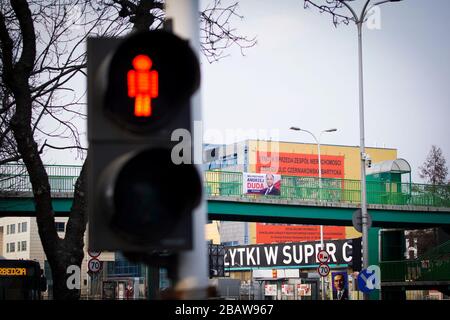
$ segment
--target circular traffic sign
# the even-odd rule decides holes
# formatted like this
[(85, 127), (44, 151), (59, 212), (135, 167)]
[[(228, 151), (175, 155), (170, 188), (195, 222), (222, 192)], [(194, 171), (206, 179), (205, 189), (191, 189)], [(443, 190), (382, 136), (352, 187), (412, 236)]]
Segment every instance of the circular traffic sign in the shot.
[(89, 256), (93, 258), (97, 258), (101, 253), (102, 252), (92, 251), (88, 251)]
[(325, 250), (320, 250), (317, 255), (317, 260), (322, 264), (323, 264), (329, 261), (330, 257), (329, 253)]
[(95, 273), (99, 271), (100, 271), (101, 267), (101, 263), (98, 259), (94, 258), (92, 259), (90, 259), (88, 263), (88, 268), (90, 272)]
[(330, 271), (330, 267), (326, 264), (320, 264), (317, 270), (319, 274), (321, 277), (325, 277), (328, 276), (328, 275)]

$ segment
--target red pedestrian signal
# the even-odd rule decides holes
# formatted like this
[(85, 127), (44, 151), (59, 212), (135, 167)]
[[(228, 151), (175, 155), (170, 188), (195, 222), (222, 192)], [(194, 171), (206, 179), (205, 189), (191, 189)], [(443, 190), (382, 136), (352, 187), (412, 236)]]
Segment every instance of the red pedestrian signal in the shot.
[[(200, 86), (200, 64), (188, 41), (166, 31), (158, 30), (133, 33), (124, 38), (89, 38), (88, 43), (88, 128), (89, 150), (88, 173), (89, 248), (93, 251), (121, 251), (125, 253), (146, 253), (164, 251), (166, 258), (179, 252), (192, 249), (193, 243), (192, 214), (201, 201), (202, 181), (200, 172), (192, 162), (175, 163), (172, 158), (173, 149), (180, 142), (172, 139), (173, 131), (181, 129), (191, 133), (193, 129), (191, 98)], [(180, 192), (174, 190), (172, 182), (179, 180), (187, 184), (189, 188)], [(193, 153), (191, 144), (189, 153)]]
[(127, 75), (128, 95), (131, 98), (135, 98), (134, 111), (134, 115), (137, 117), (151, 117), (152, 111), (151, 98), (158, 98), (158, 72), (154, 70), (150, 71), (153, 63), (151, 59), (146, 55), (140, 54), (135, 57), (132, 62), (134, 69), (129, 71)]
[(200, 85), (200, 69), (197, 57), (190, 47), (188, 42), (168, 32), (159, 30), (142, 33), (135, 33), (119, 41), (120, 42), (102, 63), (99, 68), (101, 72), (97, 78), (98, 86), (92, 93), (100, 96), (99, 103), (105, 116), (113, 120), (112, 124), (135, 134), (153, 136), (168, 132), (167, 130), (159, 131), (167, 126), (179, 128), (183, 128), (183, 121), (177, 124), (178, 120), (184, 120), (190, 113), (190, 98)]

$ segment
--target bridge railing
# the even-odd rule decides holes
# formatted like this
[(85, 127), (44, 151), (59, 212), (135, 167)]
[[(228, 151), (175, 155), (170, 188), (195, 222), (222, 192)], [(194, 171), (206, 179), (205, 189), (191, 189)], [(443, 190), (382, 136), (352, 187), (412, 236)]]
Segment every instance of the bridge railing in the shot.
[(434, 248), (415, 260), (392, 261), (384, 262), (380, 262), (381, 277), (382, 281), (389, 282), (423, 281), (448, 281), (450, 274), (450, 241), (448, 241)]
[[(334, 202), (360, 203), (361, 184), (359, 180), (322, 178), (320, 185), (318, 178), (314, 177), (281, 176), (281, 188), (280, 196), (263, 196), (275, 199), (295, 199)], [(434, 186), (423, 184), (369, 181), (367, 184), (367, 200), (369, 204), (402, 205), (425, 206), (450, 207), (450, 186)], [(205, 189), (208, 196), (260, 197), (260, 195), (247, 195), (243, 194), (243, 174), (239, 172), (213, 171), (206, 171), (204, 175)]]
[[(360, 189), (361, 185), (359, 180), (322, 178), (320, 185), (317, 177), (281, 176), (281, 191), (279, 196), (263, 196), (275, 199), (289, 199), (334, 202), (360, 203)], [(405, 205), (421, 206), (450, 207), (450, 186), (435, 186), (423, 184), (389, 182), (367, 181), (367, 199), (369, 204)], [(209, 197), (222, 196), (245, 197), (262, 197), (259, 195), (243, 195), (243, 172), (205, 171), (204, 176), (204, 185), (205, 191)], [(82, 166), (47, 165), (46, 170), (48, 174), (52, 192), (73, 192), (76, 180), (80, 173)], [(0, 191), (32, 191), (27, 171), (23, 165), (2, 165), (0, 169)]]
[(448, 281), (450, 272), (450, 262), (447, 258), (446, 260), (425, 260), (415, 261), (417, 260), (409, 261), (408, 260), (402, 261), (380, 262), (381, 278), (382, 282), (397, 282), (420, 281)]
[[(28, 173), (24, 165), (4, 165), (0, 167), (0, 191), (7, 192), (31, 192), (32, 188)], [(81, 171), (81, 166), (48, 165), (46, 165), (45, 168), (49, 178), (50, 187), (52, 192), (73, 192), (76, 181)]]

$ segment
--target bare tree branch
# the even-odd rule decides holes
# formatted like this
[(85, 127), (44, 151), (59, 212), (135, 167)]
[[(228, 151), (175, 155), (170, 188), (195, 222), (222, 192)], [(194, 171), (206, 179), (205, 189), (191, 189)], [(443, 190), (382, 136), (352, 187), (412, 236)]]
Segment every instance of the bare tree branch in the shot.
[(304, 0), (304, 8), (307, 9), (311, 7), (315, 7), (322, 13), (330, 14), (332, 17), (334, 26), (337, 27), (341, 23), (348, 25), (350, 21), (357, 22), (354, 16), (348, 13), (348, 11), (343, 11), (346, 9), (344, 5), (348, 2), (352, 2), (355, 0)]
[[(163, 1), (153, 0), (112, 0), (100, 1), (78, 0), (10, 0), (0, 2), (0, 164), (22, 160), (32, 184), (39, 233), (44, 250), (51, 267), (54, 284), (54, 297), (58, 299), (79, 299), (80, 291), (66, 289), (67, 266), (75, 264), (80, 266), (83, 258), (83, 238), (87, 221), (85, 190), (86, 173), (84, 167), (75, 187), (74, 199), (64, 240), (56, 232), (49, 179), (44, 167), (41, 156), (46, 149), (65, 150), (74, 149), (84, 155), (86, 148), (82, 146), (82, 137), (77, 120), (85, 118), (85, 91), (80, 95), (72, 88), (75, 82), (84, 80), (86, 64), (85, 42), (88, 36), (118, 36), (133, 29), (144, 30), (161, 28), (164, 21)], [(239, 35), (231, 25), (235, 18), (243, 19), (237, 12), (237, 3), (222, 7), (220, 0), (214, 0), (213, 5), (202, 12), (202, 50), (210, 62), (226, 56), (225, 49), (234, 46), (240, 47), (241, 51), (256, 44), (256, 40)], [(70, 139), (69, 143), (61, 145), (61, 139)]]

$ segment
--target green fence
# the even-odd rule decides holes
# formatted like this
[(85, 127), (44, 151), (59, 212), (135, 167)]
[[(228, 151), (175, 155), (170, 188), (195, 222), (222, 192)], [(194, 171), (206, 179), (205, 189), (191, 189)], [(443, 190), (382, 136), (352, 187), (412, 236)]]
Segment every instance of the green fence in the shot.
[[(15, 165), (4, 165), (0, 167), (0, 191), (7, 192), (32, 192), (32, 187), (25, 166)], [(49, 178), (50, 187), (52, 192), (73, 192), (76, 180), (81, 172), (81, 166), (46, 165), (45, 168)]]
[[(318, 178), (312, 177), (281, 176), (281, 196), (262, 196), (277, 199), (291, 199), (317, 201), (356, 203), (360, 202), (360, 180), (322, 178), (320, 182)], [(367, 181), (367, 200), (369, 204), (407, 205), (418, 206), (450, 207), (450, 186), (436, 186), (420, 184), (378, 181)], [(262, 197), (258, 195), (243, 195), (243, 172), (205, 171), (204, 176), (204, 183), (205, 191), (209, 197), (222, 196), (245, 197)], [(81, 170), (81, 166), (69, 166), (47, 165), (46, 169), (49, 177), (52, 192), (73, 192), (76, 180)], [(2, 165), (0, 169), (0, 191), (31, 191), (31, 186), (27, 172), (24, 166), (18, 165)]]
[(392, 261), (386, 262), (380, 262), (381, 277), (382, 281), (389, 282), (425, 281), (450, 281), (450, 241), (448, 241), (430, 250), (415, 260)]
[[(318, 178), (312, 177), (281, 176), (281, 192), (280, 196), (263, 196), (273, 198), (309, 200), (315, 201), (338, 202), (359, 203), (361, 194), (360, 187), (361, 185), (359, 180), (322, 178), (320, 182)], [(423, 184), (401, 183), (395, 182), (371, 181), (367, 183), (367, 200), (369, 204), (424, 206), (450, 207), (450, 186), (434, 186)], [(244, 195), (242, 187), (243, 181), (243, 174), (239, 172), (207, 171), (204, 173), (205, 189), (209, 197), (229, 195), (236, 197), (257, 197), (254, 195)]]
[(450, 257), (449, 257), (442, 259), (403, 261), (380, 262), (381, 278), (383, 282), (396, 282), (419, 281), (450, 281)]

